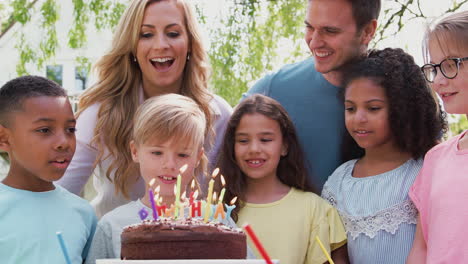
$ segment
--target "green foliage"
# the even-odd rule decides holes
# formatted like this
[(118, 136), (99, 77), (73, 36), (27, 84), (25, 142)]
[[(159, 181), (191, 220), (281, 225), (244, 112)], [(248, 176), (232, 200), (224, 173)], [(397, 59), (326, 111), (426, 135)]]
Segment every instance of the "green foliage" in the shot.
[(30, 20), (29, 6), (27, 0), (15, 0), (11, 2), (13, 9), (13, 11), (12, 16), (14, 21), (24, 24)]
[(59, 45), (58, 42), (56, 28), (56, 23), (59, 18), (59, 10), (55, 0), (47, 0), (41, 7), (41, 12), (43, 20), (42, 23), (42, 28), (46, 31), (45, 38), (42, 39), (39, 45), (40, 52), (38, 58), (37, 65), (38, 69), (42, 68), (45, 62), (50, 58), (55, 56), (56, 47)]
[[(381, 15), (379, 21), (379, 26), (376, 33), (376, 36), (373, 40), (374, 48), (379, 41), (387, 38), (392, 37), (399, 33), (405, 27), (405, 22), (416, 19), (426, 19), (427, 17), (422, 7), (424, 6), (424, 0), (393, 0), (391, 1), (386, 1), (385, 8), (381, 11)], [(452, 5), (444, 10), (440, 10), (439, 14), (441, 15), (457, 11), (468, 2), (468, 0), (451, 0)]]
[[(228, 14), (219, 19), (220, 23), (216, 23), (217, 27), (213, 29), (213, 24), (207, 26), (207, 20), (200, 6), (195, 6), (200, 23), (210, 29), (211, 43), (209, 55), (213, 71), (211, 86), (215, 92), (222, 96), (233, 105), (237, 103), (242, 93), (266, 72), (272, 70), (274, 66), (294, 62), (307, 55), (300, 47), (303, 41), (303, 20), (307, 4), (307, 0), (239, 0), (231, 1), (227, 0), (225, 10)], [(87, 43), (87, 29), (92, 22), (98, 30), (113, 29), (117, 24), (128, 3), (128, 0), (71, 0), (73, 4), (73, 23), (68, 35), (68, 46), (74, 49), (84, 48)], [(40, 42), (38, 52), (29, 45), (22, 34), (16, 47), (19, 51), (20, 61), (17, 67), (17, 74), (27, 74), (26, 65), (35, 65), (40, 69), (46, 61), (55, 56), (55, 51), (59, 45), (55, 29), (55, 25), (58, 19), (58, 1), (50, 0), (45, 0), (40, 9), (43, 21), (40, 26), (44, 31), (45, 38)], [(384, 3), (385, 8), (381, 14), (378, 31), (373, 45), (384, 39), (401, 31), (406, 21), (413, 19), (427, 17), (422, 10), (423, 0), (389, 0)], [(8, 21), (16, 21), (23, 24), (29, 21), (36, 0), (8, 0), (13, 11)], [(468, 0), (451, 0), (451, 6), (446, 10), (441, 10), (440, 14), (456, 11), (465, 4)], [(281, 45), (287, 45), (287, 55), (281, 53)], [(3, 23), (2, 30), (7, 26)]]
[[(240, 2), (235, 2), (230, 10), (228, 18), (223, 20), (220, 27), (211, 32), (212, 44), (210, 51), (210, 58), (213, 69), (212, 88), (232, 105), (237, 103), (242, 93), (248, 89), (250, 83), (259, 78), (261, 74), (272, 69), (276, 59), (280, 39), (301, 39), (305, 8), (304, 1), (300, 0), (276, 1), (266, 1), (247, 0)], [(296, 59), (299, 54), (297, 52), (287, 58), (291, 61)], [(296, 43), (294, 50), (300, 50)]]
[(89, 5), (89, 7), (93, 14), (95, 19), (94, 22), (95, 27), (99, 30), (109, 28), (114, 28), (118, 23), (121, 16), (125, 10), (126, 5), (116, 1), (96, 0), (92, 0)]
[(4, 32), (6, 28), (10, 25), (13, 20), (13, 18), (9, 12), (7, 8), (8, 5), (10, 5), (9, 0), (1, 2), (0, 3), (0, 34)]
[(7, 20), (3, 21), (0, 26), (0, 32), (2, 33), (14, 22), (14, 18), (13, 16), (9, 16)]
[(29, 74), (26, 68), (26, 64), (36, 61), (36, 56), (34, 51), (33, 50), (26, 41), (25, 38), (24, 34), (20, 34), (19, 40), (15, 47), (19, 52), (20, 59), (19, 62), (16, 66), (16, 71), (18, 76), (27, 75)]
[(464, 131), (468, 129), (468, 123), (467, 116), (465, 115), (460, 115), (458, 121), (459, 122), (451, 123), (450, 126), (450, 131), (451, 131), (453, 135), (457, 135)]
[(78, 67), (85, 69), (86, 72), (90, 72), (91, 68), (91, 62), (88, 57), (80, 56), (76, 58), (76, 61), (78, 65)]
[(69, 40), (68, 41), (68, 46), (75, 49), (83, 47), (87, 42), (87, 37), (86, 32), (87, 24), (89, 20), (88, 14), (89, 14), (87, 6), (83, 0), (72, 0), (74, 7), (74, 21), (72, 29), (68, 33)]

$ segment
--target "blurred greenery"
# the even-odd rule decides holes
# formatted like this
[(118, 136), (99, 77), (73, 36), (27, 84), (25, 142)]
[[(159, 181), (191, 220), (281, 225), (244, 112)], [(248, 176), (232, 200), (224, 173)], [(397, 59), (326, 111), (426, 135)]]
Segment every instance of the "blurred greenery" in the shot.
[[(202, 1), (195, 1), (196, 13), (201, 24), (210, 30), (211, 44), (209, 55), (213, 72), (211, 80), (211, 88), (218, 94), (225, 98), (231, 105), (235, 105), (243, 92), (266, 72), (272, 70), (274, 65), (294, 62), (306, 56), (308, 52), (301, 49), (304, 16), (307, 4), (305, 0), (228, 0), (223, 15), (218, 17), (216, 23), (207, 20), (203, 10)], [(86, 48), (87, 42), (87, 28), (93, 26), (99, 30), (114, 29), (128, 2), (124, 0), (72, 0), (73, 12), (72, 23), (67, 35), (66, 43), (59, 43), (55, 26), (58, 21), (61, 1), (47, 0), (42, 1), (32, 0), (5, 0), (0, 5), (0, 18), (2, 18), (2, 32), (13, 22), (24, 24), (28, 22), (36, 8), (40, 10), (42, 21), (38, 26), (45, 36), (38, 45), (19, 32), (16, 47), (19, 51), (20, 60), (17, 66), (17, 75), (28, 74), (28, 68), (32, 66), (42, 69), (44, 62), (54, 58), (56, 49), (62, 44), (74, 49)], [(386, 0), (380, 17), (377, 35), (372, 45), (375, 46), (379, 41), (393, 36), (402, 30), (408, 20), (427, 17), (423, 11), (428, 4), (423, 0)], [(456, 11), (468, 2), (468, 0), (451, 0), (451, 6), (445, 10), (440, 10), (440, 14)], [(280, 45), (288, 45), (288, 54), (280, 54)]]
[[(450, 130), (454, 136), (455, 135), (459, 134), (464, 131), (468, 129), (468, 123), (467, 116), (465, 115), (457, 115), (458, 122), (454, 122), (450, 124)], [(454, 115), (451, 116), (454, 117)]]
[[(303, 49), (303, 22), (307, 4), (307, 0), (240, 0), (228, 1), (215, 22), (208, 20), (204, 12), (203, 0), (195, 1), (196, 13), (202, 26), (207, 29), (210, 36), (209, 56), (212, 67), (212, 75), (210, 87), (232, 105), (236, 105), (242, 95), (252, 84), (275, 66), (293, 62), (308, 56), (308, 51)], [(27, 74), (30, 67), (42, 69), (45, 62), (54, 58), (56, 49), (64, 44), (73, 49), (84, 49), (87, 44), (87, 29), (93, 26), (99, 30), (113, 30), (127, 5), (128, 0), (72, 0), (73, 17), (66, 41), (58, 42), (55, 26), (58, 21), (61, 1), (47, 0), (4, 0), (6, 4), (0, 4), (0, 17), (9, 17), (7, 23), (17, 22), (23, 24), (29, 21), (34, 10), (40, 10), (42, 20), (37, 29), (44, 31), (45, 36), (38, 44), (28, 38), (22, 32), (18, 33), (16, 48), (19, 52), (19, 62), (16, 69), (19, 76)], [(402, 30), (406, 22), (415, 19), (426, 18), (425, 11), (430, 3), (423, 0), (385, 0), (379, 21), (379, 25), (372, 46), (385, 39), (393, 36)], [(458, 10), (468, 2), (468, 0), (450, 0), (451, 4), (444, 10), (440, 10), (440, 15)], [(92, 64), (89, 59), (80, 55), (75, 59), (80, 66), (88, 67)], [(288, 54), (281, 54), (281, 48), (287, 46)], [(7, 3), (10, 11), (9, 16), (5, 15)]]

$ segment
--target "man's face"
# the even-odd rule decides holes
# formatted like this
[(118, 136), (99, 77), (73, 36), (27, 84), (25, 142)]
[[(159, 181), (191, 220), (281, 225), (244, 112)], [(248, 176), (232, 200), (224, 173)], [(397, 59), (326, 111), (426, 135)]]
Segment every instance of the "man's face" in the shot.
[(306, 24), (305, 39), (314, 57), (316, 70), (324, 75), (338, 71), (343, 65), (364, 52), (370, 39), (366, 34), (365, 30), (357, 31), (356, 23), (352, 13), (352, 4), (347, 0), (311, 0), (308, 5), (305, 23)]

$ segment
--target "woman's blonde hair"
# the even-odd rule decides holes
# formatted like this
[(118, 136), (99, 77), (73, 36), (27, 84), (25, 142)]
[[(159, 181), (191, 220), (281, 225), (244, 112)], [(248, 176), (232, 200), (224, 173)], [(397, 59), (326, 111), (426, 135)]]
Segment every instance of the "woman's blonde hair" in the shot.
[(437, 42), (439, 46), (444, 52), (448, 53), (447, 47), (447, 43), (454, 43), (460, 52), (461, 50), (468, 51), (468, 11), (462, 11), (443, 17), (439, 20), (436, 20), (430, 24), (427, 28), (423, 41), (423, 54), (424, 60), (427, 64), (430, 60), (429, 51), (429, 42), (433, 40)]
[[(195, 15), (187, 0), (132, 0), (122, 17), (115, 31), (111, 49), (94, 66), (98, 76), (98, 82), (88, 90), (84, 92), (79, 102), (78, 116), (86, 108), (96, 103), (100, 103), (94, 135), (91, 144), (97, 149), (98, 153), (94, 166), (98, 165), (101, 161), (111, 156), (115, 158), (106, 172), (106, 177), (114, 183), (116, 192), (128, 197), (129, 184), (134, 184), (138, 178), (130, 177), (129, 168), (122, 165), (131, 163), (132, 159), (128, 148), (133, 127), (132, 120), (140, 101), (139, 94), (139, 88), (142, 84), (141, 77), (142, 73), (134, 59), (144, 14), (146, 7), (151, 4), (164, 1), (174, 2), (184, 15), (189, 41), (190, 59), (186, 61), (180, 93), (193, 99), (204, 113), (206, 118), (206, 128), (212, 135), (212, 111), (208, 105), (212, 97), (207, 88), (209, 75), (209, 68), (207, 55), (202, 43)], [(115, 171), (114, 178), (110, 177), (112, 171)], [(104, 155), (107, 147), (108, 154)], [(136, 170), (134, 176), (138, 175)]]
[[(182, 144), (189, 147), (192, 151), (191, 155), (199, 155), (199, 151), (202, 149), (206, 133), (206, 120), (205, 115), (196, 102), (188, 97), (176, 94), (167, 94), (165, 95), (153, 97), (145, 101), (138, 109), (134, 118), (134, 125), (132, 133), (132, 139), (138, 149), (138, 145), (154, 142), (166, 142), (170, 140), (175, 140), (176, 144)], [(207, 159), (204, 153), (193, 175), (205, 175), (207, 167)], [(133, 167), (125, 172), (127, 177), (131, 175), (137, 166), (134, 162), (120, 164), (124, 167), (127, 168)], [(198, 181), (194, 178), (199, 189)]]

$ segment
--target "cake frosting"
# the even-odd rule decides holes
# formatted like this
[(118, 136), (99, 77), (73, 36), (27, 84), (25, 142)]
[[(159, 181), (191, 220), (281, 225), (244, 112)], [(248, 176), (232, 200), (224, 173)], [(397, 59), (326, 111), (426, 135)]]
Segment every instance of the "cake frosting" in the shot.
[(241, 229), (235, 228), (234, 229), (217, 222), (212, 222), (204, 223), (202, 219), (184, 219), (176, 220), (168, 218), (161, 218), (156, 221), (152, 220), (146, 220), (140, 223), (126, 227), (121, 234), (121, 259), (245, 259), (247, 255), (246, 236)]

